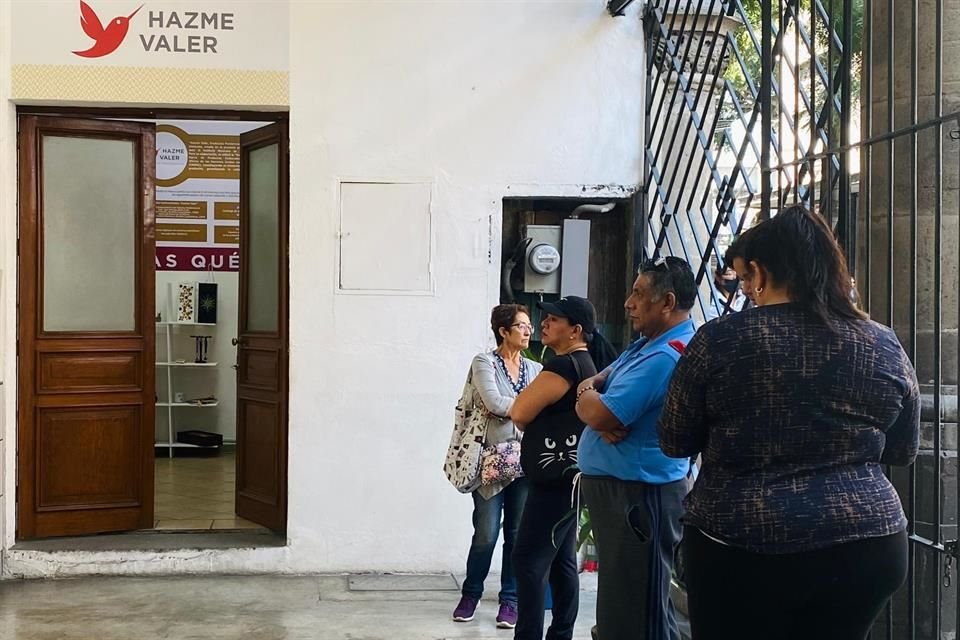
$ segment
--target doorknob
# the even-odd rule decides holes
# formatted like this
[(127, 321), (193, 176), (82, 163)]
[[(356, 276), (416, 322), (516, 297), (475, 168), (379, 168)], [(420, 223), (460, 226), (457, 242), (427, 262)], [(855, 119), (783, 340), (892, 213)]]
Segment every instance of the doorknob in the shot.
[(243, 344), (243, 339), (241, 338), (236, 338), (236, 337), (231, 340), (231, 342), (233, 346), (237, 346)]

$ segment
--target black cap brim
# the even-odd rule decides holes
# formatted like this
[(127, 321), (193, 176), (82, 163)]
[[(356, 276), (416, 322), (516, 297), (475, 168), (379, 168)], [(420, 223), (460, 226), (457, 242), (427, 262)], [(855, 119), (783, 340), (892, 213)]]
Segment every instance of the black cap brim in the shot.
[(553, 303), (547, 302), (540, 302), (536, 304), (538, 308), (547, 313), (558, 317), (562, 317), (566, 318), (569, 317), (567, 313), (563, 311), (560, 307)]

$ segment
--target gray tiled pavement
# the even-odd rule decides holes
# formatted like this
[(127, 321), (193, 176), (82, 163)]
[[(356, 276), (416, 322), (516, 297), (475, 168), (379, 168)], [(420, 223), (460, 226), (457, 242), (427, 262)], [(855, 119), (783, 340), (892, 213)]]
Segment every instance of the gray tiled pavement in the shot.
[[(0, 640), (137, 640), (155, 638), (175, 640), (206, 639), (294, 640), (307, 639), (379, 640), (438, 640), (442, 639), (511, 640), (513, 632), (495, 629), (496, 587), (492, 581), (487, 591), (493, 599), (484, 601), (472, 623), (454, 623), (449, 619), (459, 595), (455, 590), (436, 590), (437, 582), (417, 578), (426, 590), (414, 591), (392, 578), (383, 585), (393, 590), (381, 591), (366, 578), (366, 590), (350, 590), (348, 576), (283, 577), (279, 576), (198, 577), (112, 577), (59, 580), (0, 582)], [(581, 609), (575, 639), (588, 640), (595, 610), (595, 575), (585, 574), (582, 582)]]

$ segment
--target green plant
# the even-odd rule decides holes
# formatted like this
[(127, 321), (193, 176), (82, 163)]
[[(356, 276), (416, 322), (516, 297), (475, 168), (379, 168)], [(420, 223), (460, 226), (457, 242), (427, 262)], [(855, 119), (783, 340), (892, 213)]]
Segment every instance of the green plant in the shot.
[(585, 544), (589, 544), (595, 547), (595, 540), (593, 534), (591, 517), (588, 509), (585, 505), (580, 508), (579, 527), (577, 541), (577, 551), (580, 551)]
[[(584, 545), (589, 544), (595, 546), (595, 540), (593, 536), (592, 525), (589, 512), (586, 506), (579, 506), (578, 529), (576, 543), (576, 550), (580, 551)], [(555, 524), (551, 531), (551, 541), (554, 547), (557, 548), (556, 533), (558, 528), (566, 521), (574, 517), (576, 511), (572, 508)]]
[(522, 356), (539, 363), (543, 363), (545, 359), (547, 353), (548, 347), (542, 346), (538, 355), (533, 349), (529, 347), (522, 352)]

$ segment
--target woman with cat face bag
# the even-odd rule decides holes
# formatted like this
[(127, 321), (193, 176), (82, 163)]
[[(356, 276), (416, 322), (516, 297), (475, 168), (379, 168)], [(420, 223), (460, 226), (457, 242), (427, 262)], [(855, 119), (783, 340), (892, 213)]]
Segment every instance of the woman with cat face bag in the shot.
[(542, 303), (537, 306), (546, 314), (541, 324), (541, 342), (556, 354), (544, 367), (542, 373), (521, 392), (511, 407), (510, 416), (516, 426), (524, 432), (521, 461), (528, 484), (528, 494), (513, 551), (513, 566), (517, 582), (519, 615), (514, 640), (543, 640), (544, 596), (548, 582), (553, 595), (552, 622), (546, 636), (552, 640), (571, 640), (578, 610), (579, 584), (575, 544), (578, 518), (571, 511), (571, 488), (577, 469), (577, 447), (584, 425), (575, 412), (576, 392), (579, 382), (595, 375), (616, 358), (615, 349), (596, 331), (596, 313), (592, 304), (584, 298), (568, 296), (554, 303)]

